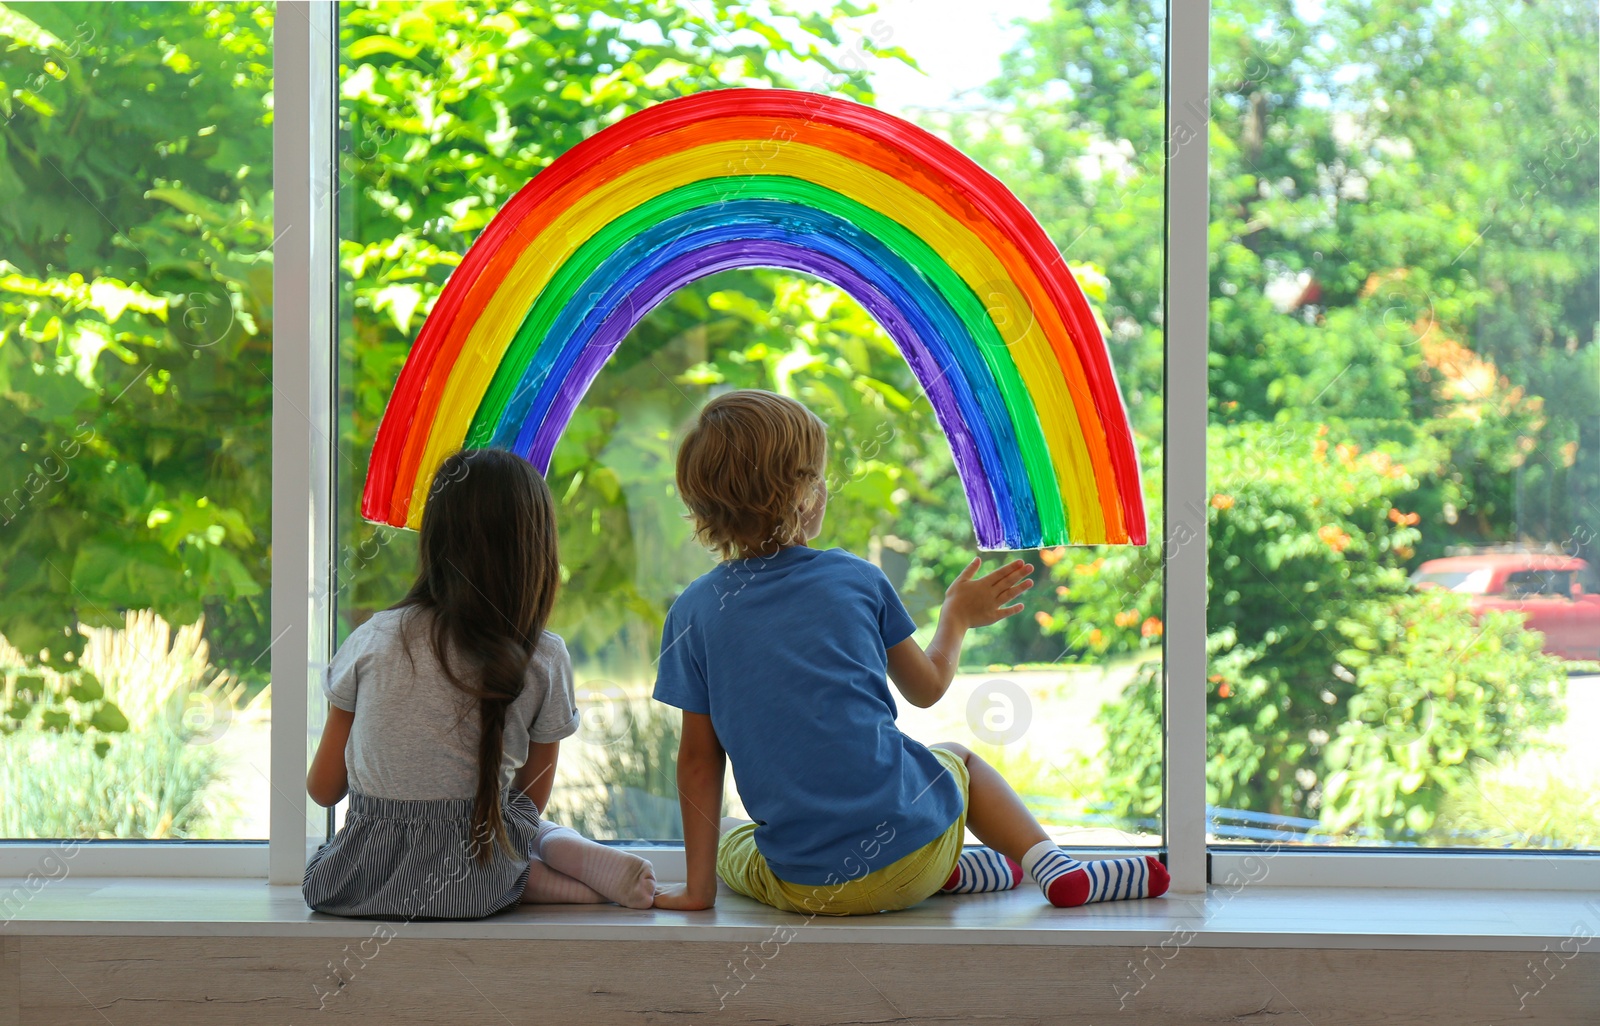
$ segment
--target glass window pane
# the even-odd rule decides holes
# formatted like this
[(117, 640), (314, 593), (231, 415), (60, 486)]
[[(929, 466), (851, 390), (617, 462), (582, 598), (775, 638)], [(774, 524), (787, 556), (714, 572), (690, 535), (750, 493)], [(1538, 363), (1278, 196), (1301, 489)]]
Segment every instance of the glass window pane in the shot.
[[(837, 44), (763, 6), (631, 3), (562, 5), (548, 19), (508, 5), (343, 5), (341, 33), (341, 236), (339, 406), (341, 433), (339, 624), (340, 637), (400, 597), (415, 571), (415, 536), (360, 522), (359, 495), (378, 420), (422, 318), (465, 248), (507, 199), (560, 153), (627, 114), (681, 94), (730, 85), (787, 86), (870, 102), (950, 139), (1014, 190), (1038, 217), (1100, 315), (1136, 433), (1152, 538), (1161, 538), (1162, 35), (1158, 5), (1092, 15), (1032, 1), (996, 16), (964, 5), (890, 0), (861, 18), (823, 2), (804, 3), (840, 30)], [(927, 636), (947, 585), (975, 550), (966, 500), (928, 399), (882, 326), (838, 287), (793, 273), (737, 269), (686, 286), (648, 314), (598, 376), (554, 453), (549, 478), (558, 506), (564, 581), (553, 624), (575, 659), (584, 729), (564, 747), (552, 815), (598, 838), (671, 839), (682, 835), (673, 778), (679, 713), (649, 700), (666, 608), (713, 560), (694, 543), (673, 483), (677, 439), (703, 402), (731, 386), (782, 390), (808, 404), (830, 426), (830, 499), (821, 545), (846, 547), (882, 566)], [(997, 763), (1056, 835), (1081, 846), (1161, 842), (1161, 656), (1164, 625), (1159, 546), (1030, 552), (1040, 578), (1023, 614), (969, 636), (957, 685), (933, 710), (901, 709), (901, 727), (923, 742), (962, 741)]]
[(1337, 845), (1568, 849), (1600, 846), (1600, 768), (1591, 739), (1600, 720), (1600, 602), (1587, 585), (1600, 554), (1600, 350), (1597, 346), (1598, 12), (1592, 3), (1512, 4), (1467, 0), (1388, 7), (1350, 0), (1295, 5), (1224, 0), (1213, 6), (1212, 288), (1209, 465), (1211, 495), (1209, 773), (1215, 839)]
[(0, 664), (5, 691), (0, 718), (0, 838), (265, 838), (268, 830), (269, 588), (272, 376), (271, 4), (24, 4), (0, 11), (0, 437)]

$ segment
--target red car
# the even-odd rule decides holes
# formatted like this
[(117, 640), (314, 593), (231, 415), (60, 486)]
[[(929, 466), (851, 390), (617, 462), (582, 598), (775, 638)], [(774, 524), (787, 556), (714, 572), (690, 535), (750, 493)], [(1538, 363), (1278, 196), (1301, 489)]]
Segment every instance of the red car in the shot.
[(1591, 660), (1600, 658), (1600, 598), (1588, 562), (1562, 554), (1510, 553), (1489, 553), (1441, 558), (1424, 562), (1410, 578), (1417, 588), (1438, 587), (1473, 596), (1470, 603), (1473, 612), (1506, 610), (1524, 613), (1526, 627), (1544, 634), (1544, 651), (1561, 658)]

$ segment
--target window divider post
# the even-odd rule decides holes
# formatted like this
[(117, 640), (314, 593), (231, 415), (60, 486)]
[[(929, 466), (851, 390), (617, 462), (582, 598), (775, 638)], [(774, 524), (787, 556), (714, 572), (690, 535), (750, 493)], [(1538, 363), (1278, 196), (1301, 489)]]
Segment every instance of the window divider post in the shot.
[(1206, 456), (1209, 273), (1208, 268), (1209, 0), (1169, 0), (1167, 16), (1165, 211), (1166, 233), (1163, 331), (1166, 345), (1164, 396), (1164, 522), (1160, 541), (1164, 550), (1166, 622), (1164, 664), (1164, 828), (1173, 893), (1203, 893), (1207, 882), (1206, 742), (1207, 467)]
[(337, 4), (284, 0), (276, 5), (273, 36), (274, 85), (273, 160), (274, 215), (272, 411), (271, 614), (270, 668), (273, 691), (271, 726), (269, 884), (298, 884), (303, 876), (308, 848), (324, 831), (322, 811), (309, 808), (303, 781), (308, 765), (311, 725), (321, 722), (324, 705), (315, 677), (327, 661), (331, 638), (331, 547), (333, 420), (332, 383), (334, 269), (334, 89)]

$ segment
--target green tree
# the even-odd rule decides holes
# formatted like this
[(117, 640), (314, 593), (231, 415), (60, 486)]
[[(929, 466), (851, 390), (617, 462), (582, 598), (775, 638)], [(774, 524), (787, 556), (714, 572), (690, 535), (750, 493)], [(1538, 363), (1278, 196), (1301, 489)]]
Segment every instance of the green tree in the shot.
[[(1317, 819), (1335, 836), (1386, 839), (1424, 839), (1445, 801), (1467, 783), (1474, 763), (1518, 754), (1558, 720), (1564, 673), (1558, 662), (1539, 653), (1540, 639), (1504, 613), (1475, 624), (1460, 595), (1411, 592), (1402, 563), (1420, 536), (1412, 513), (1393, 504), (1412, 490), (1427, 458), (1413, 452), (1404, 463), (1395, 448), (1367, 451), (1322, 427), (1301, 432), (1253, 425), (1212, 431), (1208, 462), (1231, 490), (1214, 494), (1207, 508), (1211, 629), (1208, 640), (1208, 801), (1218, 806)], [(1114, 742), (1107, 754), (1106, 794), (1113, 806), (1129, 816), (1150, 815), (1161, 807), (1161, 771), (1148, 752), (1160, 748), (1160, 681), (1146, 677), (1102, 713), (1102, 724)], [(1128, 577), (1130, 556), (1117, 552), (1098, 567), (1073, 575), (1081, 616), (1113, 624), (1098, 641), (1107, 648), (1138, 643), (1134, 618), (1116, 619), (1130, 599), (1117, 585)]]
[[(1163, 111), (1159, 88), (1164, 44), (1164, 4), (1058, 3), (1026, 30), (991, 91), (998, 108), (952, 129), (966, 148), (1003, 167), (1030, 169), (1021, 191), (1072, 256), (1086, 255), (1105, 270), (1113, 353), (1124, 337), (1156, 344), (1148, 359), (1119, 360), (1136, 427), (1147, 437), (1160, 429), (1138, 397), (1158, 369), (1162, 147), (1169, 128), (1177, 142), (1207, 130), (1211, 148), (1211, 508), (1171, 511), (1171, 544), (1194, 544), (1209, 529), (1212, 799), (1249, 809), (1323, 817), (1331, 829), (1394, 834), (1423, 830), (1465, 770), (1458, 754), (1511, 755), (1551, 721), (1561, 670), (1533, 655), (1510, 624), (1494, 624), (1498, 662), (1467, 648), (1477, 634), (1459, 610), (1437, 610), (1418, 632), (1391, 629), (1412, 615), (1405, 570), (1455, 544), (1517, 540), (1562, 545), (1590, 554), (1600, 525), (1596, 313), (1596, 20), (1592, 5), (1333, 1), (1315, 11), (1286, 0), (1237, 0), (1214, 8), (1210, 108)], [(1055, 604), (1037, 615), (1071, 658), (1122, 658), (1160, 647), (1160, 553), (1110, 550), (1048, 554)], [(1159, 809), (1159, 689), (1147, 681), (1108, 711), (1108, 793), (1131, 815)], [(1416, 702), (1445, 675), (1479, 689), (1504, 682), (1505, 711), (1475, 705), (1419, 766), (1417, 751), (1388, 744), (1366, 719), (1407, 681)], [(1425, 654), (1460, 647), (1460, 671), (1426, 680)], [(1404, 475), (1334, 474), (1344, 455), (1356, 466), (1380, 457)]]
[(182, 624), (208, 614), (220, 663), (244, 667), (266, 647), (267, 515), (270, 491), (271, 259), (270, 6), (99, 2), (95, 4), (11, 4), (0, 9), (0, 258), (0, 433), (15, 441), (0, 456), (0, 630), (29, 655), (48, 648), (56, 659), (81, 643), (74, 623), (112, 625), (126, 608), (149, 607)]
[(1369, 441), (1407, 438), (1419, 429), (1449, 446), (1436, 474), (1419, 479), (1415, 502), (1428, 519), (1419, 559), (1459, 542), (1572, 542), (1589, 554), (1600, 523), (1600, 438), (1592, 414), (1600, 400), (1600, 369), (1596, 347), (1600, 163), (1595, 151), (1599, 30), (1592, 4), (1375, 3), (1345, 0), (1311, 21), (1291, 2), (1240, 0), (1218, 9), (1214, 45), (1212, 225), (1214, 248), (1211, 388), (1216, 421), (1338, 420), (1355, 424)]

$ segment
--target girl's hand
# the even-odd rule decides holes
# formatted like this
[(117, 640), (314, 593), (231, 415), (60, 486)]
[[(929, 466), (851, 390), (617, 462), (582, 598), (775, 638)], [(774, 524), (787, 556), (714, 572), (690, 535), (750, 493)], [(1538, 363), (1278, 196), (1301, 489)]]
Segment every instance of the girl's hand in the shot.
[(941, 617), (941, 623), (948, 617), (964, 628), (980, 627), (995, 623), (1023, 610), (1023, 603), (1013, 601), (1032, 587), (1034, 582), (1029, 576), (1034, 568), (1019, 558), (979, 578), (973, 577), (981, 565), (981, 557), (976, 557), (948, 587)]
[(714, 897), (706, 899), (690, 895), (687, 884), (683, 883), (665, 885), (658, 885), (654, 904), (654, 908), (682, 911), (695, 911), (708, 909), (714, 906)]

